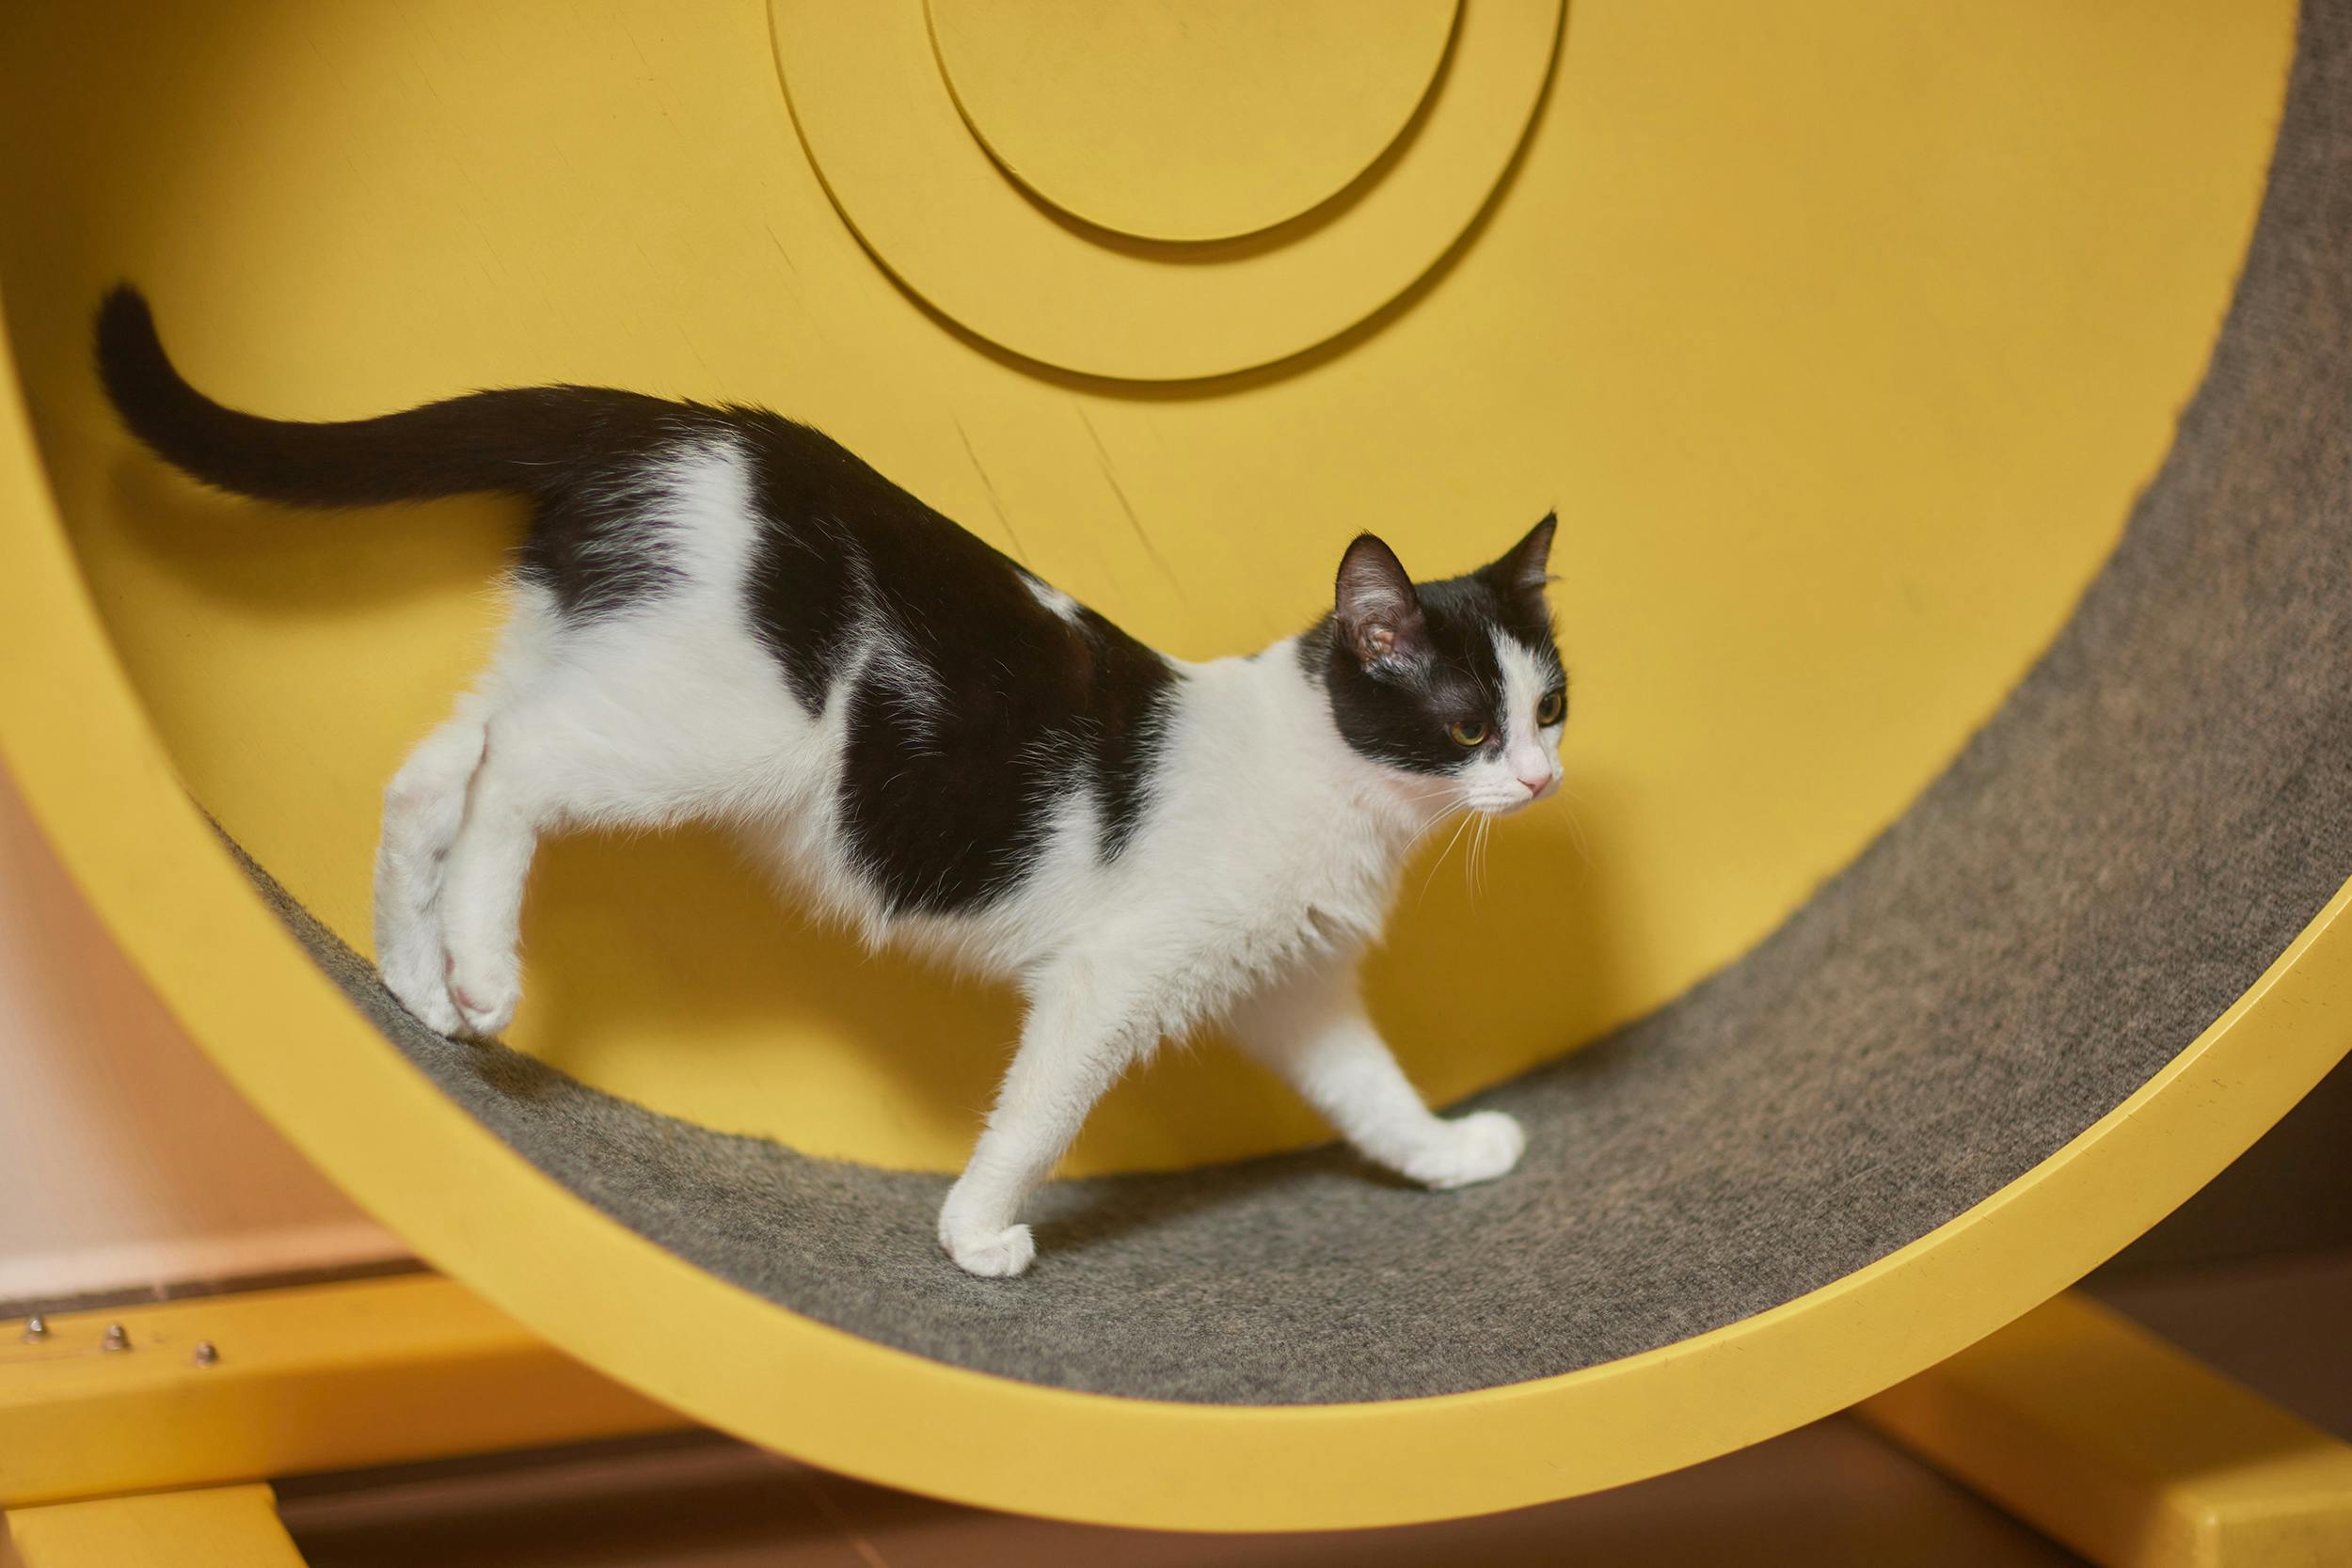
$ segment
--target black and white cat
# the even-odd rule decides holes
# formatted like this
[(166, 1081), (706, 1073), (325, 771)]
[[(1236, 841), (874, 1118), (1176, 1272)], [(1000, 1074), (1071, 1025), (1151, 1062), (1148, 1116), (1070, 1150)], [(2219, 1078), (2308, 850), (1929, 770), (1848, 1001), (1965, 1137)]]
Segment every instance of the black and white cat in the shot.
[(189, 387), (165, 356), (144, 299), (125, 286), (101, 307), (97, 352), (105, 387), (131, 430), (168, 461), (213, 486), (278, 503), (339, 508), (498, 490), (533, 502), (501, 646), (482, 682), (413, 752), (388, 787), (374, 887), (376, 961), (389, 987), (414, 1014), (441, 1033), (488, 1039), (511, 1021), (518, 999), (517, 919), (536, 839), (555, 830), (718, 821), (737, 831), (824, 915), (1019, 986), (1029, 1005), (1021, 1042), (980, 1140), (939, 1215), (940, 1243), (972, 1275), (1018, 1275), (1035, 1250), (1019, 1207), (1056, 1165), (1104, 1089), (1161, 1040), (1215, 1022), (1287, 1081), (1367, 1158), (1433, 1188), (1496, 1179), (1520, 1159), (1523, 1132), (1500, 1112), (1443, 1119), (1426, 1109), (1364, 1013), (1356, 969), (1385, 924), (1407, 849), (1454, 813), (1507, 814), (1553, 791), (1567, 696), (1543, 592), (1554, 521), (1547, 516), (1497, 562), (1459, 578), (1415, 584), (1387, 545), (1367, 532), (1345, 548), (1331, 610), (1305, 632), (1249, 656), (1192, 664), (1157, 654), (934, 512), (820, 434), (771, 413), (567, 386), (479, 392), (378, 418), (337, 423), (281, 422), (224, 408)]

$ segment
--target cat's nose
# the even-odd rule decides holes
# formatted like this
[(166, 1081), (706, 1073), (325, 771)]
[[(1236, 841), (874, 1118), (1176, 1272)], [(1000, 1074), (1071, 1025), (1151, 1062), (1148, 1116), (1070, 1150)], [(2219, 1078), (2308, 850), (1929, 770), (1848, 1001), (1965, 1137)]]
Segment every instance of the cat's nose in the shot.
[(1514, 771), (1518, 783), (1529, 791), (1531, 799), (1540, 798), (1550, 786), (1554, 781), (1552, 773), (1548, 768), (1536, 772), (1518, 768)]

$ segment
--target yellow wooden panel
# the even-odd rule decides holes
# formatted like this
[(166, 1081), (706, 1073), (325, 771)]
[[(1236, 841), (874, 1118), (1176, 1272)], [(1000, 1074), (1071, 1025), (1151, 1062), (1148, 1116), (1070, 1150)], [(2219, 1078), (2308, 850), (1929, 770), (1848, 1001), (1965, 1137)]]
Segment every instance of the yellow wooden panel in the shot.
[(0, 1563), (9, 1568), (301, 1568), (302, 1559), (278, 1519), (269, 1486), (256, 1484), (206, 1490), (120, 1497), (10, 1511), (6, 1516), (7, 1543), (0, 1545)]
[(1459, 0), (1159, 0), (1106, 6), (1096, 0), (929, 0), (925, 7), (940, 69), (973, 134), (1007, 171), (1046, 200), (1087, 221), (1133, 235), (1191, 242), (1245, 235), (1296, 216), (1334, 196), (1372, 166), (1406, 129), (1445, 58)]
[(1074, 226), (1005, 180), (942, 73), (919, 0), (893, 0), (850, 10), (814, 0), (772, 0), (777, 56), (798, 130), (828, 194), (875, 258), (925, 302), (995, 345), (1064, 371), (1155, 382), (1238, 373), (1315, 348), (1392, 303), (1452, 250), (1486, 208), (1527, 137), (1551, 78), (1563, 0), (1484, 0), (1464, 9), (1442, 72), (1411, 132), (1382, 151), (1379, 169), (1338, 201), (1276, 230), (1212, 245), (1155, 245)]
[(2106, 1568), (2328, 1568), (2352, 1562), (2352, 1448), (2197, 1362), (2111, 1309), (2070, 1292), (1966, 1351), (1856, 1407), (1873, 1427)]
[[(803, 156), (756, 8), (614, 0), (590, 7), (24, 0), (0, 53), (0, 281), (45, 464), (94, 598), (176, 769), (206, 806), (340, 932), (363, 944), (380, 786), (481, 659), (495, 613), (485, 591), (517, 518), (488, 500), (316, 517), (198, 493), (133, 451), (95, 394), (84, 315), (107, 278), (144, 279), (190, 372), (224, 396), (283, 414), (358, 414), (475, 385), (562, 378), (766, 402), (818, 420), (896, 478), (1148, 638), (1189, 657), (1253, 647), (1314, 614), (1346, 537), (1375, 526), (1427, 573), (1467, 567), (1560, 504), (1557, 602), (1579, 692), (1565, 799), (1499, 827), (1482, 895), (1458, 859), (1416, 866), (1372, 979), (1376, 1012), (1432, 1096), (1457, 1099), (1655, 1006), (1754, 942), (1911, 799), (2039, 651), (2115, 536), (2204, 359), (2256, 203), (2293, 22), (2284, 0), (1907, 8), (1853, 0), (1580, 8), (1523, 165), (1470, 247), (1379, 330), (1280, 373), (1171, 392), (1038, 377), (940, 327), (866, 257)], [(519, 1048), (656, 1109), (828, 1154), (940, 1170), (961, 1163), (1016, 1026), (1009, 1000), (809, 929), (709, 836), (555, 845), (533, 885)], [(1323, 1137), (1287, 1093), (1218, 1050), (1168, 1053), (1104, 1103), (1071, 1168), (1168, 1167)], [(970, 235), (950, 236), (977, 279), (1002, 266)]]
[[(219, 1296), (51, 1317), (49, 1336), (34, 1345), (0, 1338), (0, 1507), (235, 1481), (677, 1428), (687, 1421), (560, 1354), (474, 1293), (439, 1277), (416, 1276)], [(102, 1348), (106, 1324), (124, 1327), (127, 1350)], [(193, 1351), (199, 1340), (214, 1345), (217, 1358), (199, 1365)]]

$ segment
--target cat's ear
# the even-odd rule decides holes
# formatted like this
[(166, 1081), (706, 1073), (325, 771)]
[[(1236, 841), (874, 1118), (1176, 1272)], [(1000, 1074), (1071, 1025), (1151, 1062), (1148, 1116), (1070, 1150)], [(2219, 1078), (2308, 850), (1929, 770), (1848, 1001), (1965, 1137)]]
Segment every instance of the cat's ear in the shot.
[(1364, 666), (1414, 658), (1427, 651), (1427, 630), (1422, 611), (1411, 579), (1394, 552), (1375, 534), (1360, 533), (1347, 548), (1338, 570), (1335, 598), (1335, 617), (1342, 639)]
[(1547, 515), (1509, 551), (1484, 569), (1484, 574), (1505, 591), (1527, 598), (1540, 600), (1545, 585), (1550, 580), (1548, 562), (1557, 525), (1556, 512)]

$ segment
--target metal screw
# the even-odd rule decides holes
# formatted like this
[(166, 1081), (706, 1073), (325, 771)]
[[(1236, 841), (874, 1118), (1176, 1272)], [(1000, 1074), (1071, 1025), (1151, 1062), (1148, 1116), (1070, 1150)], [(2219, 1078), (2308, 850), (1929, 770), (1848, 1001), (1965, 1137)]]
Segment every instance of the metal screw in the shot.
[(102, 1351), (111, 1353), (128, 1352), (131, 1346), (126, 1330), (119, 1323), (108, 1323), (103, 1331), (101, 1343)]
[(24, 1344), (38, 1343), (48, 1338), (50, 1331), (44, 1316), (33, 1315), (25, 1319), (21, 1339)]
[(191, 1357), (193, 1364), (199, 1367), (212, 1367), (219, 1361), (219, 1353), (214, 1342), (207, 1339), (199, 1341), (194, 1345)]

